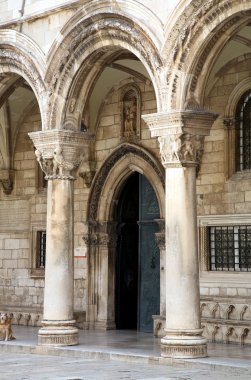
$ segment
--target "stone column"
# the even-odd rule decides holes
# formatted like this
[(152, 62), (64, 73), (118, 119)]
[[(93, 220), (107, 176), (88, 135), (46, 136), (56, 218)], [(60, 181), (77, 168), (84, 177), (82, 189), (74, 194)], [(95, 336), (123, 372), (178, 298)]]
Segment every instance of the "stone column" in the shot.
[(90, 136), (86, 133), (77, 132), (62, 130), (52, 130), (48, 131), (29, 133), (29, 135), (36, 148), (35, 154), (48, 182), (47, 197), (46, 261), (45, 274), (44, 305), (44, 315), (41, 328), (38, 334), (38, 344), (58, 346), (78, 344), (78, 330), (75, 325), (73, 314), (74, 295), (73, 250), (74, 234), (73, 229), (74, 225), (73, 216), (73, 182), (78, 167), (87, 154)]
[(199, 268), (198, 263), (197, 240), (196, 191), (196, 172), (203, 153), (204, 137), (210, 133), (210, 129), (216, 117), (215, 114), (199, 111), (175, 111), (168, 113), (155, 114), (142, 116), (150, 128), (152, 138), (158, 136), (161, 158), (166, 174), (166, 310), (166, 321), (165, 336), (161, 341), (161, 353), (162, 357), (193, 358), (207, 356), (207, 345), (206, 340), (202, 335), (200, 315)]

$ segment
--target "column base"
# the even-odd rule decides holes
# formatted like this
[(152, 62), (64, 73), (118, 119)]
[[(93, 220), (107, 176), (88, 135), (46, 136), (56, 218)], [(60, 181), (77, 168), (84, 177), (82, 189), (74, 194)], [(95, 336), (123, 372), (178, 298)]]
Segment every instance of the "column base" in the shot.
[(161, 339), (161, 357), (178, 358), (186, 359), (193, 358), (201, 358), (207, 356), (207, 340), (201, 336), (202, 332), (202, 329), (194, 330), (187, 330), (183, 331), (179, 330), (169, 330), (165, 329), (166, 333), (165, 337)]
[(54, 321), (42, 320), (42, 327), (38, 333), (38, 345), (49, 346), (70, 346), (78, 344), (78, 330), (75, 326), (76, 320), (62, 321)]

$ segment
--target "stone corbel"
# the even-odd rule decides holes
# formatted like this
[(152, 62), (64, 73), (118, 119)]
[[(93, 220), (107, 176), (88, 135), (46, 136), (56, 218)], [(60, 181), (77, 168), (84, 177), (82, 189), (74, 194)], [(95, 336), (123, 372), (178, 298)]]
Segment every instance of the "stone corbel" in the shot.
[(12, 192), (13, 188), (14, 176), (14, 170), (8, 169), (4, 169), (0, 170), (0, 182), (2, 186), (3, 190), (4, 193), (8, 195)]
[(83, 168), (80, 168), (78, 172), (79, 176), (83, 179), (85, 189), (86, 188), (90, 188), (91, 185), (96, 172), (95, 169), (95, 162), (91, 161), (90, 161), (86, 163)]
[(209, 135), (211, 127), (217, 116), (217, 114), (196, 110), (186, 110), (184, 111), (174, 111), (145, 115), (142, 116), (145, 122), (148, 124), (152, 137), (158, 137), (160, 148), (160, 153), (162, 164), (166, 167), (195, 166), (199, 166), (203, 154), (204, 146), (204, 140), (205, 136)]
[(228, 129), (233, 129), (235, 125), (235, 121), (234, 117), (224, 117), (223, 122), (224, 126)]

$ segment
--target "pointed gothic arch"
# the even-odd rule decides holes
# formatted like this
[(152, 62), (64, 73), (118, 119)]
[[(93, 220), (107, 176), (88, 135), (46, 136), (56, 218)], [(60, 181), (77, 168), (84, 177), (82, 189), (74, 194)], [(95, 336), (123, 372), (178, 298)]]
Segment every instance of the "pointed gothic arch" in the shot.
[(87, 218), (92, 221), (99, 220), (109, 220), (111, 216), (111, 211), (112, 203), (117, 201), (115, 199), (111, 200), (109, 194), (115, 195), (124, 179), (128, 177), (133, 171), (137, 171), (140, 173), (145, 175), (152, 185), (156, 193), (159, 203), (161, 219), (163, 218), (165, 213), (164, 208), (164, 171), (162, 166), (147, 150), (140, 148), (135, 145), (126, 143), (121, 145), (116, 149), (114, 151), (103, 164), (94, 179), (90, 194), (90, 198), (88, 204), (88, 214)]
[(87, 325), (108, 329), (115, 328), (115, 262), (117, 238), (117, 223), (113, 216), (122, 190), (128, 178), (134, 171), (144, 175), (151, 184), (154, 190), (159, 204), (160, 214), (160, 218), (164, 219), (164, 174), (161, 166), (154, 157), (145, 150), (132, 144), (121, 144), (107, 159), (96, 174), (91, 188), (87, 216), (89, 232), (84, 237), (88, 250), (88, 296), (87, 319)]
[(163, 51), (165, 52), (168, 70), (167, 77), (167, 81), (169, 90), (168, 99), (168, 107), (173, 109), (194, 108), (203, 108), (204, 104), (205, 88), (210, 71), (218, 55), (233, 34), (240, 28), (250, 22), (251, 0), (246, 1), (240, 8), (240, 3), (236, 0), (226, 0), (219, 2), (215, 0), (208, 2), (193, 0), (175, 20), (174, 24), (166, 39)]

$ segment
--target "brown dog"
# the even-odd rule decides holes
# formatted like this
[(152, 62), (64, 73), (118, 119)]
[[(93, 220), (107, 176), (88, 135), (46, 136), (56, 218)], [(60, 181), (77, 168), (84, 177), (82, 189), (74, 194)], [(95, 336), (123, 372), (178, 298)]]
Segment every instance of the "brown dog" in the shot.
[(11, 321), (13, 317), (13, 315), (12, 313), (8, 315), (7, 313), (1, 313), (0, 316), (0, 332), (2, 340), (4, 340), (6, 341), (15, 339), (12, 334), (12, 330)]

